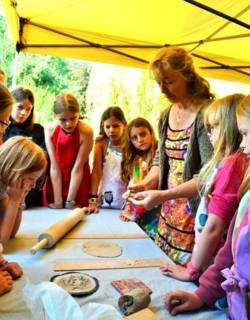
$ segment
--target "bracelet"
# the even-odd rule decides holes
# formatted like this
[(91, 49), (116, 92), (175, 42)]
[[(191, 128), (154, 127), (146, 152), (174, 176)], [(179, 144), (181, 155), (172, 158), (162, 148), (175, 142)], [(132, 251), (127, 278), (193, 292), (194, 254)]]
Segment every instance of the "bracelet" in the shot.
[(71, 204), (75, 205), (76, 203), (76, 201), (74, 200), (67, 200), (66, 199), (65, 204)]
[(96, 198), (97, 200), (98, 196), (98, 195), (89, 194), (88, 197), (89, 199), (94, 198)]
[(140, 219), (140, 215), (139, 217), (133, 210), (132, 213), (132, 214), (135, 219), (135, 220)]
[(5, 260), (0, 261), (0, 267), (5, 266), (9, 263), (8, 261), (4, 259)]
[(97, 198), (93, 197), (89, 199), (89, 204), (97, 204)]
[(187, 269), (190, 276), (191, 276), (191, 280), (193, 281), (199, 278), (200, 276), (203, 272), (202, 270), (198, 270), (194, 268), (191, 261), (187, 264)]
[(124, 209), (125, 207), (125, 210), (133, 211), (131, 209), (131, 204), (129, 203), (130, 204), (125, 204)]
[(26, 203), (24, 202), (20, 204), (19, 203), (18, 211), (23, 211), (26, 207)]

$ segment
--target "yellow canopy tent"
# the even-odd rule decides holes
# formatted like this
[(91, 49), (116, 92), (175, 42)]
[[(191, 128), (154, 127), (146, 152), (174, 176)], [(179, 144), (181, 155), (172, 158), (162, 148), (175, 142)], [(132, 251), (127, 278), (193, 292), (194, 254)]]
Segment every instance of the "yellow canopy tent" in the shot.
[(148, 63), (162, 46), (175, 45), (182, 46), (192, 54), (199, 73), (205, 77), (250, 83), (250, 40), (250, 9), (249, 0), (200, 0), (199, 2), (190, 0), (44, 0), (1, 0), (11, 33), (18, 52), (27, 52), (52, 55), (142, 68), (146, 68)]

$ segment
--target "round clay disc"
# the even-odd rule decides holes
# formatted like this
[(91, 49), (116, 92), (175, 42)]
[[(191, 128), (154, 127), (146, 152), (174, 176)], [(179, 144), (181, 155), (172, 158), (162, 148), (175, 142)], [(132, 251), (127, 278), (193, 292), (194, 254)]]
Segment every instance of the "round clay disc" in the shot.
[(118, 245), (113, 243), (101, 241), (90, 241), (83, 244), (82, 250), (85, 252), (94, 256), (101, 257), (107, 257), (105, 258), (112, 257), (116, 257), (121, 255), (122, 253), (122, 248)]
[(99, 287), (99, 283), (97, 279), (86, 274), (78, 272), (68, 272), (66, 273), (54, 276), (49, 281), (53, 282), (65, 290), (70, 294), (73, 296), (77, 296), (88, 295), (93, 293), (96, 292)]

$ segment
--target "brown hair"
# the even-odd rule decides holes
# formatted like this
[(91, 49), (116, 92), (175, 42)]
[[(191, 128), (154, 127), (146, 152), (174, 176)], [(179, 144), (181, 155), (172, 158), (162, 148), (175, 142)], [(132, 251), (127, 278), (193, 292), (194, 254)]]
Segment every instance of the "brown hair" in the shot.
[(69, 93), (62, 93), (57, 96), (55, 101), (54, 102), (54, 114), (57, 115), (65, 112), (66, 111), (70, 111), (76, 113), (80, 113), (80, 106), (77, 99), (71, 94)]
[(116, 118), (119, 121), (123, 124), (126, 125), (127, 122), (126, 121), (125, 116), (121, 108), (117, 106), (111, 106), (104, 110), (104, 111), (101, 117), (99, 133), (101, 135), (103, 135), (103, 138), (107, 138), (107, 136), (104, 129), (104, 122), (112, 117)]
[(175, 46), (171, 46), (162, 48), (156, 55), (154, 59), (150, 64), (150, 70), (158, 70), (161, 72), (163, 72), (165, 68), (170, 69), (174, 71), (179, 72), (182, 76), (187, 82), (189, 90), (189, 104), (191, 109), (195, 109), (192, 111), (197, 111), (194, 107), (200, 104), (206, 100), (215, 98), (214, 94), (210, 92), (210, 85), (208, 81), (200, 76), (195, 70), (192, 57), (186, 52), (183, 48)]
[[(133, 162), (136, 155), (143, 156), (144, 160), (147, 164), (147, 168), (150, 169), (157, 147), (157, 141), (154, 130), (150, 123), (145, 119), (141, 117), (138, 117), (131, 121), (128, 125), (125, 132), (125, 138), (123, 150), (122, 154), (121, 169), (121, 178), (124, 182), (129, 183), (129, 177), (131, 166)], [(134, 127), (144, 127), (148, 129), (151, 135), (152, 140), (152, 144), (150, 148), (142, 155), (142, 152), (136, 148), (133, 144), (130, 139), (130, 135), (131, 129)]]
[[(30, 130), (32, 129), (35, 122), (34, 105), (35, 101), (34, 96), (31, 90), (23, 86), (19, 85), (20, 86), (16, 86), (13, 90), (12, 88), (11, 93), (12, 94), (14, 98), (16, 103), (21, 102), (26, 99), (28, 99), (32, 105), (32, 109), (31, 109), (29, 117), (21, 124), (17, 124), (21, 127), (25, 128), (26, 130)], [(11, 120), (12, 120), (11, 116), (10, 119)]]

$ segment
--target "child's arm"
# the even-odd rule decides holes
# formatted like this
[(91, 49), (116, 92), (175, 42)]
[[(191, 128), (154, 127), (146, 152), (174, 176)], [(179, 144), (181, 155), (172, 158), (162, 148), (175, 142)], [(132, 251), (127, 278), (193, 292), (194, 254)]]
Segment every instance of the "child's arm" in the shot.
[[(226, 243), (220, 250), (215, 258), (214, 264), (207, 269), (201, 276), (199, 280), (200, 285), (196, 291), (192, 294), (185, 292), (181, 291), (171, 292), (166, 293), (164, 299), (166, 308), (171, 312), (172, 316), (184, 311), (197, 309), (206, 303), (209, 307), (213, 307), (217, 300), (222, 298), (227, 293), (221, 288), (221, 283), (225, 280), (220, 271), (226, 268), (230, 268), (233, 264), (232, 247), (232, 233), (233, 233), (236, 216), (236, 213), (229, 227)], [(176, 307), (171, 304), (172, 300), (177, 300), (181, 302), (181, 305)]]
[[(202, 231), (195, 253), (192, 257), (191, 261), (192, 262), (188, 264), (188, 268), (177, 265), (164, 265), (160, 267), (162, 274), (184, 281), (190, 281), (194, 280), (200, 276), (202, 272), (201, 271), (212, 256), (216, 249), (222, 237), (227, 224), (219, 217), (213, 213), (209, 213), (207, 221), (205, 226)], [(190, 271), (197, 269), (197, 276), (190, 274)]]
[[(101, 140), (95, 141), (93, 167), (91, 178), (91, 187), (90, 194), (93, 195), (97, 196), (99, 184), (103, 173), (103, 166), (104, 150), (106, 150), (107, 144), (107, 140), (106, 138)], [(88, 210), (89, 213), (94, 212), (94, 213), (98, 213), (99, 211), (97, 205), (98, 204), (90, 204)], [(97, 197), (96, 200), (97, 202)]]
[[(79, 189), (79, 187), (82, 181), (84, 172), (83, 173), (83, 168), (88, 159), (93, 146), (93, 131), (91, 127), (90, 127), (86, 124), (81, 123), (79, 126), (80, 132), (80, 145), (79, 149), (74, 166), (71, 172), (71, 175), (68, 195), (67, 197), (67, 201), (70, 201), (75, 200), (77, 194)], [(66, 204), (65, 207), (69, 209), (73, 209), (74, 205), (72, 204)]]
[(1, 219), (0, 230), (0, 241), (4, 247), (8, 243), (9, 238), (14, 237), (18, 230), (19, 229), (22, 217), (23, 205), (24, 199), (28, 192), (28, 188), (27, 184), (28, 182), (20, 177), (9, 186), (7, 188), (6, 192), (8, 196), (0, 200), (0, 215)]
[(62, 173), (58, 163), (56, 159), (55, 148), (54, 144), (51, 138), (55, 128), (55, 123), (49, 123), (49, 124), (45, 126), (45, 140), (46, 146), (50, 159), (50, 176), (52, 184), (54, 196), (54, 202), (48, 205), (50, 207), (55, 209), (59, 208), (58, 209), (63, 207), (62, 192)]
[(194, 256), (192, 258), (192, 264), (195, 269), (200, 270), (202, 269), (212, 256), (218, 246), (227, 225), (222, 219), (213, 213), (209, 213), (207, 221), (205, 226), (202, 231)]

